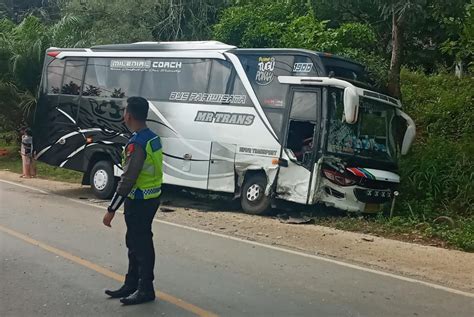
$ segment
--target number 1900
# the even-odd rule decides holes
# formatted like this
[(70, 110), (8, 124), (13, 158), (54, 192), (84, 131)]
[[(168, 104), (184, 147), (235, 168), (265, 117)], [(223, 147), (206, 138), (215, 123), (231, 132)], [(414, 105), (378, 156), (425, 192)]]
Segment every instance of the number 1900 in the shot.
[(310, 72), (312, 70), (313, 64), (314, 63), (295, 63), (294, 65), (293, 72)]

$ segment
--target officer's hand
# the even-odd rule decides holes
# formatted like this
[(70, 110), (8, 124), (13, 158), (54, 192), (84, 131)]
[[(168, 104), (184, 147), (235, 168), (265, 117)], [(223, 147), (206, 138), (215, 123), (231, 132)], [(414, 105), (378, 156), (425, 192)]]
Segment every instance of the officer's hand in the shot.
[(113, 218), (114, 218), (115, 214), (114, 212), (109, 212), (107, 211), (103, 218), (103, 224), (106, 226), (111, 227), (111, 223)]

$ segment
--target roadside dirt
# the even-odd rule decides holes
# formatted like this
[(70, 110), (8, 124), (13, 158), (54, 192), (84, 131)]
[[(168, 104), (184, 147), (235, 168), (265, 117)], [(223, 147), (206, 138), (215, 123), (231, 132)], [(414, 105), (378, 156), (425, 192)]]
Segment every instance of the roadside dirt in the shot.
[[(350, 263), (360, 264), (364, 266), (433, 282), (453, 288), (474, 292), (474, 254), (458, 251), (397, 241), (360, 233), (348, 232), (312, 224), (304, 225), (285, 224), (273, 217), (252, 216), (241, 213), (237, 205), (230, 200), (209, 200), (195, 199), (192, 195), (170, 188), (163, 198), (162, 210), (157, 213), (156, 218), (170, 222), (268, 244), (287, 248), (303, 252), (341, 260)], [(53, 193), (87, 201), (106, 206), (106, 202), (98, 200), (93, 196), (90, 189), (81, 185), (40, 179), (20, 179), (17, 174), (6, 171), (0, 171), (0, 179), (16, 182), (46, 190)]]

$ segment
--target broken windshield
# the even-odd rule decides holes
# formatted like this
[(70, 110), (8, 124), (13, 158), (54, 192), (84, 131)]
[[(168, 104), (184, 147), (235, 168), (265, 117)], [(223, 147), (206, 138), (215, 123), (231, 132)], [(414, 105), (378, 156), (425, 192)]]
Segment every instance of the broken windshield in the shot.
[(354, 124), (348, 124), (343, 121), (343, 113), (344, 109), (343, 100), (343, 90), (339, 89), (331, 89), (329, 99), (329, 129), (327, 147), (327, 151), (336, 154), (340, 154), (349, 155), (371, 160), (395, 163), (397, 158), (397, 148), (394, 135), (396, 120), (396, 112), (394, 107), (385, 104), (377, 101), (362, 97), (360, 100), (358, 121)]

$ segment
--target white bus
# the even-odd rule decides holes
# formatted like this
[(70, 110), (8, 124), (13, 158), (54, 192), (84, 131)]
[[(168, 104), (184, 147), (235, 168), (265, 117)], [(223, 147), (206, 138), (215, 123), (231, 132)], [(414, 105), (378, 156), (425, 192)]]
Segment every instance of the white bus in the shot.
[(231, 193), (240, 198), (243, 210), (253, 214), (263, 213), (278, 199), (304, 204), (321, 203), (348, 211), (377, 211), (392, 200), (399, 181), (397, 159), (407, 152), (415, 136), (415, 124), (402, 110), (399, 100), (372, 90), (363, 66), (352, 61), (327, 54), (297, 49), (241, 49), (214, 41), (199, 42), (143, 42), (131, 44), (105, 45), (82, 49), (49, 48), (46, 53), (38, 106), (35, 115), (34, 133), (38, 159), (49, 164), (83, 172), (83, 184), (90, 184), (98, 197), (106, 198), (113, 194), (121, 169), (121, 152), (130, 134), (121, 120), (126, 97), (141, 96), (147, 98), (150, 108), (148, 124), (161, 138), (164, 151), (164, 183), (212, 191)]

